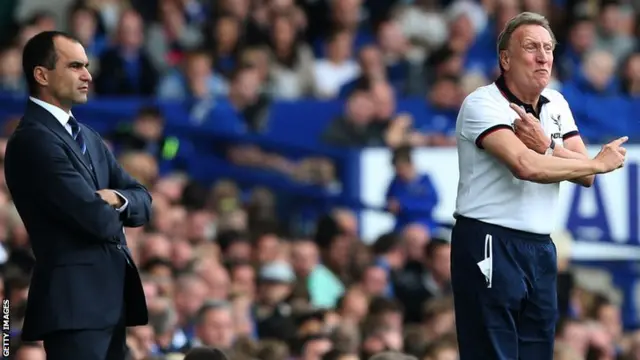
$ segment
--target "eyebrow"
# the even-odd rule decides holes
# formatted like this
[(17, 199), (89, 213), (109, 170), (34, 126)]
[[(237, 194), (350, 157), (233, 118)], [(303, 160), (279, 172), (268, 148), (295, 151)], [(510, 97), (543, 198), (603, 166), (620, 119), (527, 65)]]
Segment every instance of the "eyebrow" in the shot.
[(78, 61), (72, 61), (68, 63), (68, 67), (75, 67), (80, 66), (89, 67), (90, 63), (87, 61), (88, 62)]
[(530, 43), (537, 44), (545, 44), (543, 45), (549, 44), (553, 45), (554, 43), (554, 41), (553, 40), (545, 41), (540, 42), (540, 41), (529, 39), (525, 39), (521, 42), (524, 44)]

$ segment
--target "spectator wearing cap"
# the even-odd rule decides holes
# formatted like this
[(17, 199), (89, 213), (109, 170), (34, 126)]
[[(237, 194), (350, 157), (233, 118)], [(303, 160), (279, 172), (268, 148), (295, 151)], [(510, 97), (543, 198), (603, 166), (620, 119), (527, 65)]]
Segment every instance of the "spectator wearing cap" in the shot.
[(263, 265), (258, 274), (258, 286), (255, 306), (254, 307), (254, 319), (259, 338), (271, 338), (286, 341), (292, 338), (295, 334), (296, 328), (294, 320), (292, 317), (292, 308), (287, 302), (288, 298), (292, 295), (293, 287), (296, 280), (294, 272), (289, 263), (277, 260)]

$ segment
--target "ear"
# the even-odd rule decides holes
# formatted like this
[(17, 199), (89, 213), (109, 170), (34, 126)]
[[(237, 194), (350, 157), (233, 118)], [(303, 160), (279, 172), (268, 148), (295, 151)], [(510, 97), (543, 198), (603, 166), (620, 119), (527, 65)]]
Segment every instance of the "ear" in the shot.
[(504, 50), (505, 51), (501, 51), (500, 54), (499, 58), (500, 64), (504, 70), (508, 70), (509, 69), (509, 65), (510, 59), (508, 53), (508, 51)]
[(48, 73), (46, 69), (44, 67), (40, 66), (36, 66), (34, 69), (33, 74), (36, 82), (42, 86), (47, 86), (48, 84)]

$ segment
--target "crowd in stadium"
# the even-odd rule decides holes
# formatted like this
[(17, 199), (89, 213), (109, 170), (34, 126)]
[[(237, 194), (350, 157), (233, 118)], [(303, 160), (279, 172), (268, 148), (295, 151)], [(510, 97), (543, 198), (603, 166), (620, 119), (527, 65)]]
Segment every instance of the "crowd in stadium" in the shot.
[[(554, 87), (564, 93), (587, 140), (595, 144), (618, 135), (632, 135), (636, 121), (630, 121), (640, 93), (640, 58), (635, 17), (640, 3), (621, 0), (484, 0), (480, 1), (384, 0), (3, 0), (0, 18), (4, 43), (0, 51), (0, 108), (7, 99), (27, 99), (21, 64), (22, 46), (39, 31), (61, 29), (80, 39), (91, 61), (93, 84), (91, 99), (154, 98), (168, 103), (191, 101), (190, 118), (202, 111), (200, 127), (232, 136), (274, 133), (274, 103), (320, 101), (344, 103), (343, 115), (326, 119), (314, 138), (291, 139), (291, 143), (317, 143), (321, 147), (390, 147), (398, 177), (412, 170), (409, 147), (453, 146), (457, 110), (467, 94), (499, 76), (495, 39), (507, 20), (526, 9), (549, 17), (559, 42), (555, 52)], [(165, 125), (178, 126), (179, 118), (165, 119), (162, 106), (145, 106), (135, 110), (124, 128), (104, 133), (124, 168), (153, 193), (153, 222), (145, 228), (126, 229), (127, 240), (141, 273), (150, 315), (150, 325), (131, 328), (126, 339), (133, 359), (178, 359), (190, 349), (201, 346), (221, 348), (232, 360), (326, 360), (369, 359), (373, 354), (393, 350), (425, 360), (455, 360), (457, 355), (449, 266), (449, 237), (428, 214), (413, 218), (402, 211), (404, 202), (390, 196), (387, 210), (398, 216), (400, 226), (368, 245), (359, 239), (358, 216), (347, 206), (331, 208), (315, 217), (309, 231), (292, 231), (291, 220), (300, 214), (281, 212), (279, 192), (264, 186), (240, 187), (232, 177), (205, 184), (193, 181), (182, 161), (200, 150), (196, 142), (179, 157), (166, 160), (172, 140), (164, 133)], [(559, 302), (561, 313), (557, 328), (556, 360), (640, 360), (640, 334), (623, 328), (619, 299), (613, 292), (596, 292), (576, 279), (567, 254), (559, 257)], [(0, 292), (11, 303), (12, 357), (18, 360), (45, 359), (41, 344), (18, 341), (33, 262), (28, 236), (4, 185), (0, 195), (0, 261), (2, 265)], [(247, 142), (225, 144), (225, 166), (248, 167), (284, 174), (298, 180), (331, 188), (340, 181), (340, 173), (323, 152), (300, 159)], [(20, 113), (5, 114), (2, 142), (4, 146)], [(400, 112), (398, 104), (405, 98), (418, 98), (418, 111)], [(229, 106), (216, 112), (216, 99), (225, 99)], [(287, 142), (287, 135), (280, 133), (277, 141)], [(592, 107), (605, 106), (591, 114)], [(295, 121), (306, 121), (303, 113)]]

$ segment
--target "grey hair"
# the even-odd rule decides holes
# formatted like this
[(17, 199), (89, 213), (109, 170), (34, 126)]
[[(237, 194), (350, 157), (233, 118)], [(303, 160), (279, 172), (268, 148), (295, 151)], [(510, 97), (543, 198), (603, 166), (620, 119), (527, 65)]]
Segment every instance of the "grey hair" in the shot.
[(500, 60), (500, 53), (508, 48), (513, 33), (520, 27), (526, 25), (537, 25), (542, 27), (548, 31), (552, 39), (554, 47), (556, 44), (556, 38), (546, 17), (537, 13), (529, 12), (522, 12), (508, 21), (502, 31), (498, 36), (497, 47), (498, 58), (501, 70), (503, 70)]
[(209, 311), (218, 310), (223, 310), (231, 312), (232, 310), (232, 305), (230, 302), (222, 300), (205, 300), (204, 304), (201, 306), (196, 315), (196, 324), (201, 324), (204, 320), (205, 317)]
[(165, 334), (170, 331), (173, 331), (175, 326), (177, 323), (177, 313), (170, 299), (164, 298), (158, 299), (161, 303), (162, 309), (158, 312), (150, 312), (149, 317), (149, 323), (152, 327), (156, 334)]
[(392, 351), (389, 351), (385, 352), (379, 353), (371, 357), (369, 360), (417, 360), (417, 358), (413, 356), (404, 354), (399, 352)]

